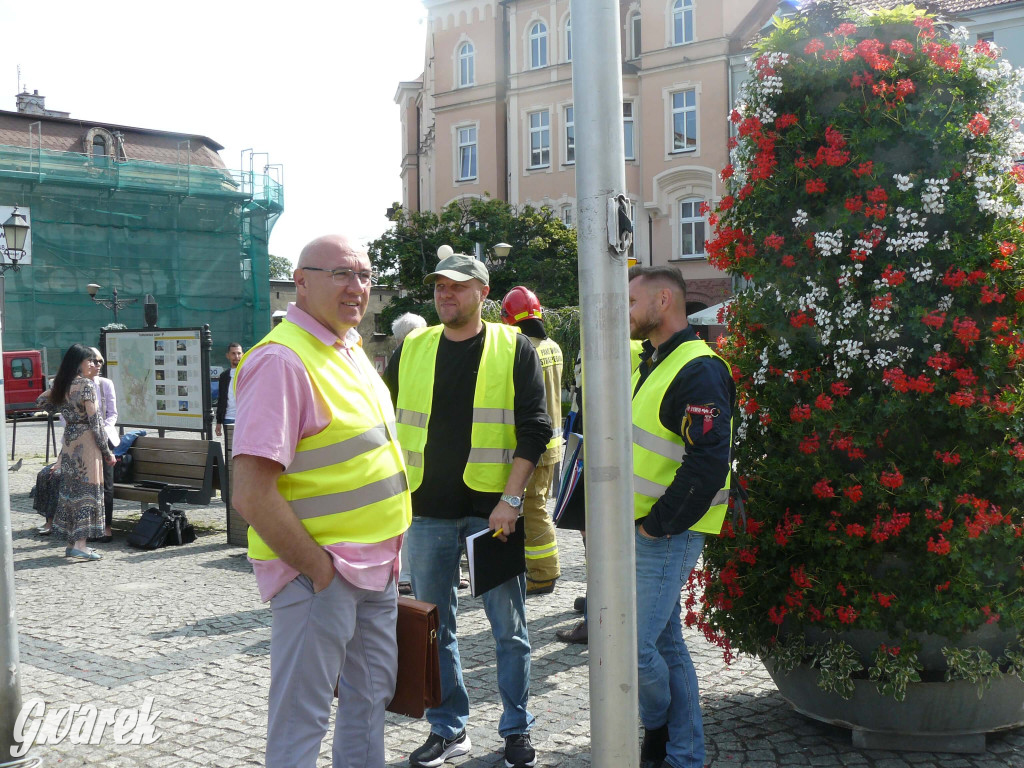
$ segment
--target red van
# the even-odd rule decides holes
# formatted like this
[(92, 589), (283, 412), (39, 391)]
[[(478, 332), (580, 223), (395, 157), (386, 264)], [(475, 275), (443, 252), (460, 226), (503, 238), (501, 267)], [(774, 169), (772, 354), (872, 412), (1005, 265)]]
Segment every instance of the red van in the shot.
[(37, 411), (36, 400), (46, 387), (46, 380), (40, 352), (36, 350), (3, 351), (3, 371), (4, 393), (7, 414)]

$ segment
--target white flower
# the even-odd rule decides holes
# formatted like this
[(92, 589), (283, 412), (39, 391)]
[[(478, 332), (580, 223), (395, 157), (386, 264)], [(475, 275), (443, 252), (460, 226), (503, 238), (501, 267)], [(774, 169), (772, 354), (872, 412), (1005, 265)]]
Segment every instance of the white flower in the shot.
[(894, 174), (893, 177), (896, 183), (897, 187), (900, 191), (908, 191), (914, 187), (908, 175)]
[(943, 179), (932, 179), (930, 178), (925, 180), (925, 190), (922, 195), (922, 202), (925, 213), (941, 214), (945, 211), (944, 204), (944, 196), (948, 192), (949, 186), (947, 180)]
[(838, 229), (834, 232), (823, 231), (814, 233), (815, 245), (821, 253), (822, 257), (828, 257), (841, 254), (843, 248), (842, 229)]
[(797, 209), (796, 214), (792, 219), (792, 224), (793, 222), (795, 228), (799, 229), (807, 223), (808, 219), (808, 215), (805, 211), (801, 209)]

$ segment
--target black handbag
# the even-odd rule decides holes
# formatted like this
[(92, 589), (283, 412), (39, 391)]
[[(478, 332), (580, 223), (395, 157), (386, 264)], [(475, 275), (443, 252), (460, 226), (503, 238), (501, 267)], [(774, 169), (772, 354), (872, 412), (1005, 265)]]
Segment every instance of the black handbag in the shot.
[(180, 510), (172, 510), (164, 512), (154, 506), (144, 511), (132, 532), (127, 538), (127, 543), (134, 547), (151, 550), (170, 545), (180, 545), (194, 542), (196, 537), (193, 525), (189, 523), (184, 512)]

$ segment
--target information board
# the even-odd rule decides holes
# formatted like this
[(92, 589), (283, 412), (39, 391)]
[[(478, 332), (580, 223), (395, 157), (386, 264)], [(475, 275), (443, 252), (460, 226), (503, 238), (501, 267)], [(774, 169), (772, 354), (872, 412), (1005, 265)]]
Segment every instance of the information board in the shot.
[(209, 378), (209, 352), (202, 347), (202, 328), (180, 328), (176, 329), (112, 330), (105, 333), (107, 374), (114, 384), (117, 400), (119, 426), (146, 427), (202, 431), (204, 427), (204, 414), (210, 409)]

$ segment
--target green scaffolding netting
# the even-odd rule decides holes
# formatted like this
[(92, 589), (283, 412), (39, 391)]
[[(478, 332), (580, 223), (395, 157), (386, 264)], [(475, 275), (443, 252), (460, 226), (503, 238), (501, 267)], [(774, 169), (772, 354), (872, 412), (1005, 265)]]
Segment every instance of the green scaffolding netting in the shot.
[(43, 349), (49, 372), (54, 372), (64, 350), (74, 342), (97, 344), (100, 328), (114, 321), (113, 310), (92, 301), (85, 287), (92, 282), (102, 286), (96, 297), (109, 300), (115, 286), (120, 299), (139, 300), (119, 310), (117, 320), (131, 328), (143, 328), (143, 298), (152, 293), (159, 306), (159, 327), (194, 327), (209, 323), (213, 337), (213, 364), (219, 363), (221, 347), (234, 340), (249, 347), (270, 329), (268, 238), (283, 207), (283, 187), (269, 176), (214, 168), (135, 161), (98, 163), (81, 154), (0, 145), (0, 203), (30, 210), (32, 263), (5, 274), (4, 349)]

